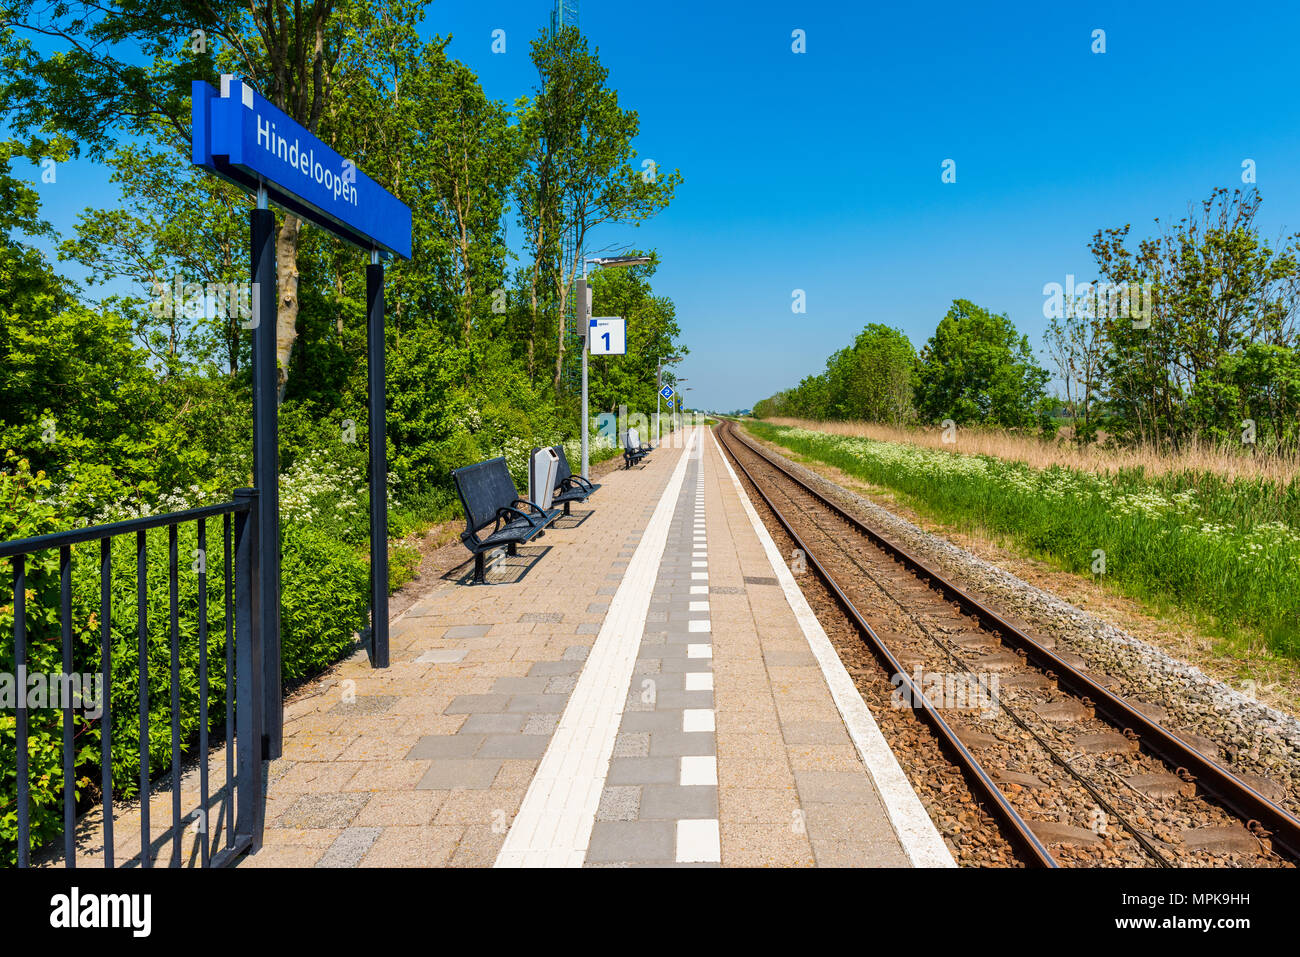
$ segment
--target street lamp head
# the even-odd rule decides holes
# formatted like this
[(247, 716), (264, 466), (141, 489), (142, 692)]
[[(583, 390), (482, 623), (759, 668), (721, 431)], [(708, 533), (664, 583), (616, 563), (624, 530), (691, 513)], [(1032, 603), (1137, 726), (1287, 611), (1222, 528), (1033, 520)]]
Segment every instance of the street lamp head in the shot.
[(617, 256), (613, 257), (589, 257), (584, 261), (603, 267), (618, 267), (647, 264), (652, 261), (651, 256)]

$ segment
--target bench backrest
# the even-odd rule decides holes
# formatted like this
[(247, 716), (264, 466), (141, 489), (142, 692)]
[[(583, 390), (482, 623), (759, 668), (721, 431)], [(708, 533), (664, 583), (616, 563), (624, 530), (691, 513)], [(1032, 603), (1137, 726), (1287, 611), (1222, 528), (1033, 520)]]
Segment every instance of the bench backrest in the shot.
[(573, 475), (563, 446), (558, 445), (553, 447), (558, 457), (558, 462), (555, 482), (557, 487)]
[(626, 433), (625, 448), (629, 450), (638, 450), (641, 444), (638, 430), (634, 428), (629, 428)]
[(519, 497), (503, 456), (453, 470), (452, 475), (466, 516), (467, 532), (472, 533), (496, 522), (498, 509), (512, 505)]

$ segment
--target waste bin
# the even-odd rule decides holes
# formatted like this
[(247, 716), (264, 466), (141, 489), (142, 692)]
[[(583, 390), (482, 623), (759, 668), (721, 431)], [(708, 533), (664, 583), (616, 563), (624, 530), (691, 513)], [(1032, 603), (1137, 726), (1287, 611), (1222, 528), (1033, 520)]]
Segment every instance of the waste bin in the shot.
[(545, 510), (551, 507), (558, 470), (559, 457), (553, 447), (533, 449), (529, 462), (529, 499)]

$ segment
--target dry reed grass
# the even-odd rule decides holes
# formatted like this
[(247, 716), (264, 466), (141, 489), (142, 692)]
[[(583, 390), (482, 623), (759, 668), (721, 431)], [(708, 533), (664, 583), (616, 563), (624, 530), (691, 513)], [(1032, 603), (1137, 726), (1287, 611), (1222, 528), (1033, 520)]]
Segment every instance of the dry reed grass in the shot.
[(904, 428), (868, 422), (819, 421), (776, 417), (764, 420), (775, 425), (799, 427), (831, 434), (909, 444), (948, 452), (987, 455), (1041, 469), (1056, 465), (1103, 474), (1141, 467), (1149, 477), (1186, 471), (1216, 474), (1229, 481), (1262, 479), (1283, 488), (1300, 476), (1300, 460), (1294, 455), (1252, 455), (1239, 449), (1197, 442), (1175, 453), (1148, 447), (1078, 447), (1064, 441), (1049, 441), (1030, 436), (976, 427), (957, 428), (955, 444), (944, 441), (942, 428)]

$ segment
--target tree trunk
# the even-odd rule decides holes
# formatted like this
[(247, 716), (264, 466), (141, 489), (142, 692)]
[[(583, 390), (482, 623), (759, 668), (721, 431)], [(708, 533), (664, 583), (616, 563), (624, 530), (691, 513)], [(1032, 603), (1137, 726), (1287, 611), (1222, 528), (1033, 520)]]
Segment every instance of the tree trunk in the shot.
[(564, 336), (565, 330), (565, 310), (567, 297), (566, 290), (561, 282), (559, 293), (559, 297), (557, 325), (557, 353), (555, 366), (554, 385), (555, 394), (559, 397), (562, 377), (562, 370), (565, 352)]
[(298, 252), (301, 233), (301, 220), (294, 216), (286, 214), (276, 238), (277, 298), (276, 337), (276, 348), (279, 371), (278, 388), (278, 401), (282, 402), (287, 384), (289, 365), (297, 335), (296, 324), (299, 306), (298, 288), (299, 282)]

